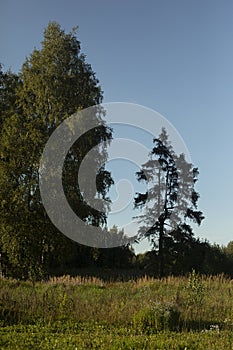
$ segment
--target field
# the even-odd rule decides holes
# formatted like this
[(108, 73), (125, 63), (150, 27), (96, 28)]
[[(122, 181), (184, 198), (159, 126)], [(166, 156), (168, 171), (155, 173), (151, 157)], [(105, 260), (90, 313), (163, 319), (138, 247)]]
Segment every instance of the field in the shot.
[(126, 282), (105, 282), (97, 278), (71, 277), (67, 276), (51, 279), (46, 282), (23, 282), (1, 278), (0, 283), (0, 349), (74, 349), (184, 349), (214, 349), (222, 350), (233, 349), (233, 281), (222, 276), (212, 277), (200, 277), (194, 272), (188, 277), (171, 277), (161, 280), (146, 277)]

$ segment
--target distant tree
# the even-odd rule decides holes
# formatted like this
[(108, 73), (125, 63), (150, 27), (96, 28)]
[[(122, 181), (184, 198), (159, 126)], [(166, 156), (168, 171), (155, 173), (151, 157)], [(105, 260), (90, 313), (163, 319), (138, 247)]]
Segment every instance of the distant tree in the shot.
[(226, 247), (222, 247), (222, 251), (225, 256), (226, 256), (228, 263), (228, 272), (227, 272), (232, 278), (233, 276), (233, 241), (230, 241), (227, 245)]
[(141, 170), (137, 174), (138, 181), (145, 181), (148, 185), (148, 189), (146, 193), (137, 193), (135, 199), (135, 208), (145, 208), (144, 213), (138, 216), (138, 220), (141, 225), (138, 233), (139, 239), (148, 238), (152, 245), (153, 249), (158, 250), (158, 272), (160, 277), (164, 276), (165, 259), (168, 247), (175, 247), (177, 242), (183, 243), (193, 236), (193, 232), (191, 226), (187, 223), (187, 219), (191, 219), (195, 223), (199, 225), (204, 218), (202, 212), (197, 210), (197, 204), (199, 195), (194, 188), (198, 174), (198, 169), (193, 167), (193, 165), (187, 162), (183, 154), (176, 155), (171, 144), (170, 144), (166, 130), (163, 128), (159, 137), (153, 140), (154, 146), (149, 155), (149, 160), (143, 165)]
[[(45, 31), (41, 49), (35, 50), (26, 60), (18, 77), (9, 73), (0, 75), (0, 97), (1, 115), (0, 119), (1, 127), (0, 134), (1, 138), (0, 151), (0, 191), (1, 207), (0, 238), (2, 250), (6, 253), (11, 264), (20, 267), (19, 277), (29, 277), (38, 278), (47, 272), (52, 261), (64, 260), (68, 255), (76, 254), (77, 250), (74, 243), (63, 235), (52, 225), (45, 212), (41, 201), (39, 189), (39, 163), (44, 146), (52, 133), (61, 122), (74, 113), (87, 107), (98, 104), (102, 101), (102, 93), (99, 83), (91, 67), (85, 60), (85, 56), (81, 53), (79, 40), (77, 39), (75, 30), (67, 34), (57, 23), (51, 21)], [(69, 202), (83, 219), (100, 226), (106, 224), (106, 218), (104, 214), (88, 207), (83, 205), (83, 197), (79, 190), (74, 172), (84, 156), (87, 148), (111, 139), (111, 130), (103, 125), (87, 135), (86, 139), (82, 139), (72, 146), (67, 156), (64, 167), (64, 189)], [(112, 183), (111, 175), (102, 166), (107, 156), (103, 145), (99, 149), (99, 160), (100, 169), (97, 175), (97, 188), (99, 195), (105, 198), (109, 187)], [(96, 115), (96, 121), (102, 121), (102, 115)]]
[(227, 245), (227, 246), (223, 248), (224, 253), (230, 258), (231, 258), (233, 262), (233, 241), (230, 241)]
[(153, 251), (146, 251), (145, 253), (141, 253), (137, 254), (134, 260), (134, 267), (140, 271), (145, 275), (154, 276), (156, 271), (158, 267), (158, 258), (155, 250), (151, 250)]
[(119, 246), (112, 248), (105, 249), (103, 248), (98, 250), (96, 261), (98, 266), (112, 268), (131, 268), (134, 255), (134, 251), (129, 242), (129, 238), (126, 237), (124, 233), (124, 229), (120, 229), (114, 224), (109, 231), (109, 235), (111, 239), (115, 242), (119, 241)]

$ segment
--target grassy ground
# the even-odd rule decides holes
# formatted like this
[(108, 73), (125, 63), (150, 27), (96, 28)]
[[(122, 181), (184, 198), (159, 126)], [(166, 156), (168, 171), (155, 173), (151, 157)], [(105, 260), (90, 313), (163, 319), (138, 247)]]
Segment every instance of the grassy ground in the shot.
[(169, 278), (161, 280), (142, 278), (135, 281), (108, 283), (94, 278), (71, 278), (67, 276), (40, 283), (22, 282), (4, 279), (0, 279), (0, 349), (127, 349), (221, 349), (233, 349), (233, 281), (227, 279), (222, 276), (204, 278), (194, 273), (187, 278)]

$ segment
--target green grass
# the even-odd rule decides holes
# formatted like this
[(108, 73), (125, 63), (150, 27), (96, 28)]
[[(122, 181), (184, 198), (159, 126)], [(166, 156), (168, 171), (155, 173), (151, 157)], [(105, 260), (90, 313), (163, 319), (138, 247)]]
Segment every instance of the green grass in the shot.
[(221, 276), (204, 278), (193, 274), (186, 278), (169, 278), (161, 280), (149, 278), (142, 278), (135, 281), (108, 283), (95, 278), (71, 278), (67, 276), (40, 283), (23, 282), (5, 279), (0, 279), (0, 349), (127, 349), (225, 349), (233, 349), (233, 282)]
[(57, 328), (46, 326), (22, 326), (6, 327), (2, 330), (0, 343), (1, 349), (51, 349), (113, 349), (117, 350), (122, 349), (178, 349), (204, 349), (202, 350), (212, 349), (221, 350), (232, 349), (232, 343), (233, 337), (230, 332), (223, 331), (220, 333), (213, 333), (185, 332), (180, 333), (174, 332), (162, 332), (152, 335), (141, 335), (135, 334), (128, 328), (119, 328), (96, 325), (69, 326), (65, 330), (64, 323)]

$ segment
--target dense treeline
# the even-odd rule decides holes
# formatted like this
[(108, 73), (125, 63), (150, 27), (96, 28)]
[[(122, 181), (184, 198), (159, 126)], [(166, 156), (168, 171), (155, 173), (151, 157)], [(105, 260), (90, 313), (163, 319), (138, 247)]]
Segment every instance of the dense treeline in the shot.
[[(154, 250), (139, 254), (135, 254), (134, 250), (130, 246), (106, 249), (99, 249), (82, 246), (72, 241), (73, 248), (62, 258), (51, 253), (50, 260), (50, 264), (46, 273), (42, 278), (47, 278), (50, 276), (57, 276), (66, 274), (71, 275), (93, 275), (105, 279), (121, 279), (125, 280), (135, 277), (147, 275), (149, 276), (158, 277), (158, 270), (159, 260), (158, 253)], [(217, 275), (223, 273), (228, 276), (233, 277), (233, 242), (229, 242), (227, 246), (212, 245), (207, 241), (201, 241), (198, 239), (194, 239), (187, 246), (182, 245), (175, 253), (174, 249), (167, 249), (165, 257), (165, 276), (172, 275), (177, 276), (186, 275), (194, 269), (197, 272), (207, 275)], [(23, 270), (11, 263), (6, 253), (1, 250), (1, 272), (5, 277), (24, 278), (28, 278), (28, 275), (23, 275)], [(37, 279), (43, 276), (36, 276)]]
[[(76, 274), (80, 268), (99, 269), (117, 269), (123, 273), (126, 269), (130, 275), (137, 274), (141, 275), (146, 274), (156, 276), (186, 274), (194, 269), (205, 274), (214, 274), (225, 273), (233, 276), (233, 243), (224, 248), (195, 239), (191, 228), (186, 222), (187, 217), (200, 224), (204, 216), (197, 209), (198, 194), (193, 190), (190, 202), (184, 218), (185, 220), (177, 229), (166, 234), (165, 225), (171, 221), (170, 206), (177, 202), (177, 169), (174, 162), (175, 155), (168, 152), (168, 142), (166, 134), (162, 131), (165, 140), (163, 145), (159, 140), (155, 140), (155, 146), (152, 151), (162, 167), (162, 172), (156, 175), (166, 190), (168, 185), (171, 192), (166, 192), (166, 202), (157, 222), (149, 232), (153, 250), (144, 254), (135, 255), (133, 248), (128, 244), (122, 247), (107, 249), (100, 249), (83, 246), (69, 239), (59, 232), (46, 215), (40, 196), (39, 185), (39, 164), (43, 148), (52, 133), (60, 123), (72, 114), (87, 107), (101, 103), (103, 97), (99, 82), (90, 66), (81, 52), (80, 43), (76, 36), (76, 30), (66, 34), (57, 23), (51, 22), (45, 30), (41, 50), (35, 50), (25, 61), (19, 74), (0, 69), (0, 204), (0, 256), (1, 272), (6, 276), (24, 279), (44, 279), (51, 275), (68, 274)], [(112, 137), (112, 130), (102, 124), (101, 128), (97, 128), (85, 138), (73, 145), (68, 154), (64, 165), (63, 178), (64, 191), (73, 210), (85, 221), (99, 227), (106, 228), (106, 217), (101, 213), (83, 204), (83, 196), (73, 175), (85, 155), (87, 148), (105, 141), (110, 142)], [(108, 189), (113, 183), (111, 176), (102, 165), (107, 158), (106, 150), (99, 148), (96, 164), (98, 169), (97, 180), (98, 196), (107, 200)], [(180, 156), (176, 161), (187, 167), (187, 174), (193, 173), (196, 181), (197, 169), (186, 163)], [(139, 179), (145, 179), (145, 174), (154, 171), (151, 161), (138, 173)], [(144, 193), (136, 199), (136, 205), (141, 205), (146, 197)], [(154, 237), (159, 233), (159, 245), (155, 244)], [(97, 115), (95, 120), (102, 123), (102, 115)], [(111, 230), (112, 235), (119, 233), (116, 227)], [(190, 183), (183, 191), (191, 191)], [(80, 125), (86, 121), (82, 120)]]
[[(165, 271), (166, 275), (185, 275), (194, 269), (196, 271), (202, 274), (211, 275), (215, 275), (223, 273), (229, 276), (233, 277), (233, 246), (231, 241), (227, 246), (212, 245), (207, 241), (202, 241), (198, 239), (193, 239), (189, 244), (180, 246), (175, 253), (173, 248), (166, 250), (165, 267)], [(143, 254), (137, 255), (136, 260), (138, 266), (149, 274), (153, 275), (155, 270), (155, 266), (158, 266), (158, 256), (155, 251), (150, 251)]]

